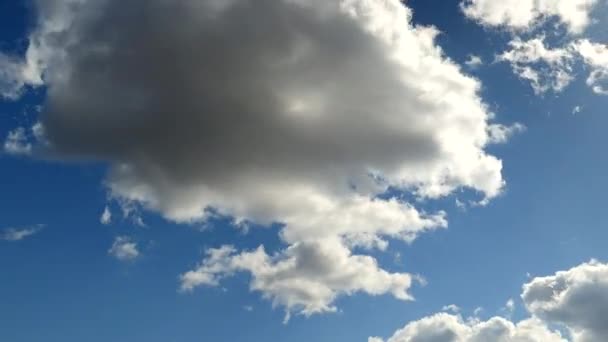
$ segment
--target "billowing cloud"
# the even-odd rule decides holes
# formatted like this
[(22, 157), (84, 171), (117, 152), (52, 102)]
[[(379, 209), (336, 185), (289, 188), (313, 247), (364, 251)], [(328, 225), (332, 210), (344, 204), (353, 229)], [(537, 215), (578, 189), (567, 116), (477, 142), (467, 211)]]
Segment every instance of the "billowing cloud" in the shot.
[[(485, 152), (486, 145), (497, 142), (492, 115), (479, 96), (480, 82), (462, 72), (458, 65), (445, 57), (435, 42), (436, 28), (412, 25), (410, 9), (399, 0), (342, 0), (338, 1), (270, 0), (191, 1), (37, 0), (39, 19), (23, 64), (34, 75), (40, 74), (48, 90), (41, 118), (48, 152), (60, 157), (104, 160), (111, 166), (106, 183), (110, 193), (123, 207), (142, 206), (178, 223), (204, 222), (210, 210), (236, 218), (237, 223), (282, 224), (280, 235), (286, 249), (273, 254), (231, 251), (222, 272), (207, 272), (208, 259), (182, 278), (187, 289), (209, 283), (197, 280), (211, 275), (215, 282), (231, 272), (242, 271), (252, 273), (252, 287), (287, 309), (307, 314), (332, 310), (335, 297), (356, 292), (393, 295), (404, 300), (413, 275), (384, 272), (372, 257), (352, 253), (355, 247), (386, 249), (388, 238), (412, 241), (421, 233), (448, 226), (444, 211), (428, 212), (386, 194), (389, 189), (406, 192), (420, 199), (436, 199), (465, 187), (477, 193), (482, 204), (499, 195), (504, 185), (501, 161)], [(299, 263), (330, 252), (338, 254), (314, 274)], [(314, 293), (302, 292), (297, 279), (316, 285)], [(331, 278), (339, 262), (344, 280)], [(254, 258), (260, 265), (236, 263)], [(356, 275), (349, 270), (365, 270), (369, 275)], [(260, 270), (277, 275), (268, 280)]]
[(561, 271), (551, 276), (536, 278), (524, 286), (522, 298), (528, 310), (535, 315), (550, 323), (561, 324), (569, 328), (572, 333), (574, 342), (608, 341), (608, 264), (592, 261), (565, 271)]
[(115, 238), (115, 239), (111, 247), (108, 251), (108, 254), (121, 261), (130, 261), (135, 259), (141, 255), (138, 249), (137, 243), (130, 238), (125, 236), (119, 236)]
[[(557, 332), (551, 332), (539, 319), (528, 319), (515, 324), (503, 317), (494, 317), (486, 321), (475, 319), (464, 320), (461, 316), (444, 313), (440, 313), (408, 324), (402, 329), (397, 331), (393, 336), (386, 340), (386, 342), (503, 342), (568, 342)], [(384, 342), (383, 338), (371, 337), (368, 342)]]
[(484, 25), (494, 27), (505, 27), (516, 30), (530, 30), (550, 18), (556, 18), (561, 24), (565, 25), (568, 31), (573, 34), (577, 34), (582, 33), (591, 22), (590, 15), (591, 11), (598, 1), (594, 0), (506, 0), (499, 1), (492, 0), (462, 0), (461, 7), (466, 16), (479, 22)]
[(375, 259), (364, 255), (354, 255), (338, 239), (326, 239), (312, 243), (297, 243), (276, 255), (269, 256), (261, 246), (255, 251), (238, 253), (232, 246), (226, 246), (208, 251), (208, 256), (201, 265), (181, 276), (182, 290), (191, 290), (199, 285), (217, 286), (222, 278), (237, 272), (247, 271), (252, 275), (251, 289), (262, 293), (264, 297), (270, 299), (275, 306), (280, 306), (286, 308), (288, 320), (290, 312), (300, 313), (307, 316), (316, 313), (337, 311), (332, 302), (340, 295), (364, 292), (374, 295), (389, 293), (402, 300), (411, 300), (412, 298), (408, 292), (412, 282), (420, 279), (405, 273), (396, 273), (392, 274), (380, 269)]
[[(501, 317), (494, 317), (484, 321), (476, 317), (464, 319), (459, 315), (444, 313), (437, 314), (409, 323), (385, 342), (416, 342), (421, 341), (444, 342), (481, 342), (492, 341), (515, 342), (551, 342), (556, 341), (587, 342), (608, 341), (608, 265), (594, 260), (565, 271), (560, 271), (551, 276), (534, 278), (523, 286), (522, 300), (531, 316), (517, 323)], [(505, 308), (510, 315), (515, 306), (515, 302), (510, 298)], [(562, 327), (569, 333), (564, 337), (556, 328)], [(382, 338), (372, 337), (368, 342), (382, 342)]]

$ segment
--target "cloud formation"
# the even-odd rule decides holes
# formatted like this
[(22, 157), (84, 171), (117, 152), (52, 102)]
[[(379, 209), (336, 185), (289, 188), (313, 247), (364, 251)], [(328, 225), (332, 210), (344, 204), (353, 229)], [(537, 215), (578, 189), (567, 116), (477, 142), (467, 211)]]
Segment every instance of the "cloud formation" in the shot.
[(115, 238), (115, 239), (111, 247), (108, 251), (108, 254), (121, 261), (130, 261), (136, 259), (140, 254), (136, 242), (133, 242), (131, 238), (124, 236), (119, 236)]
[(196, 269), (183, 274), (181, 278), (181, 290), (191, 290), (200, 285), (217, 286), (222, 278), (237, 272), (249, 272), (252, 276), (251, 289), (262, 293), (264, 297), (270, 299), (274, 305), (284, 307), (287, 313), (286, 320), (292, 311), (308, 316), (312, 314), (326, 312), (334, 312), (338, 309), (332, 303), (340, 295), (364, 292), (373, 295), (389, 293), (402, 300), (411, 300), (412, 298), (408, 291), (413, 282), (420, 279), (405, 273), (389, 273), (381, 269), (373, 257), (362, 255), (355, 255), (337, 239), (325, 239), (312, 243), (297, 243), (278, 254), (269, 256), (262, 246), (255, 251), (238, 253), (233, 247), (229, 246), (208, 250), (206, 259)]
[(549, 19), (555, 18), (560, 23), (566, 26), (569, 33), (574, 34), (581, 34), (591, 22), (590, 15), (591, 11), (598, 1), (594, 0), (506, 0), (499, 1), (493, 0), (462, 0), (461, 7), (464, 13), (469, 18), (477, 21), (483, 25), (493, 27), (505, 27), (515, 30), (530, 30)]
[[(228, 273), (239, 271), (252, 273), (255, 288), (286, 309), (306, 314), (334, 310), (333, 300), (338, 296), (361, 291), (372, 295), (388, 293), (405, 300), (413, 275), (384, 272), (372, 257), (353, 254), (354, 247), (385, 249), (389, 238), (413, 241), (419, 234), (448, 226), (444, 211), (426, 212), (409, 203), (386, 195), (389, 189), (405, 192), (419, 199), (437, 199), (464, 188), (475, 191), (483, 204), (502, 193), (502, 162), (485, 151), (488, 144), (504, 141), (511, 129), (489, 122), (493, 116), (479, 96), (480, 82), (462, 72), (458, 65), (445, 57), (435, 42), (436, 28), (412, 25), (410, 9), (399, 0), (342, 0), (338, 1), (270, 0), (191, 1), (40, 0), (36, 3), (39, 19), (22, 65), (32, 83), (43, 79), (48, 94), (40, 116), (47, 152), (57, 157), (102, 160), (111, 165), (106, 183), (111, 196), (127, 207), (142, 206), (178, 223), (192, 223), (206, 220), (210, 210), (234, 217), (237, 223), (282, 224), (281, 238), (286, 247), (275, 254), (230, 251), (223, 272), (209, 272), (205, 265), (214, 264), (212, 259), (203, 260), (200, 267), (185, 274), (182, 286), (212, 285)], [(330, 251), (336, 259), (313, 275), (300, 261), (310, 262)], [(334, 271), (364, 270), (369, 276), (346, 273), (339, 281), (331, 277)], [(298, 279), (316, 285), (314, 293), (301, 292)], [(259, 264), (235, 263), (254, 258)], [(269, 281), (261, 270), (275, 276)], [(211, 275), (212, 282), (200, 281)]]
[[(528, 283), (524, 285), (521, 297), (531, 317), (517, 323), (501, 317), (494, 317), (484, 321), (476, 317), (464, 319), (459, 315), (444, 313), (437, 314), (409, 323), (385, 342), (413, 342), (422, 341), (445, 342), (480, 342), (491, 341), (514, 342), (595, 342), (608, 340), (608, 265), (593, 260), (565, 271), (560, 271), (551, 276), (534, 278)], [(568, 336), (564, 336), (557, 330), (552, 330), (548, 327), (562, 327), (568, 332)], [(510, 299), (506, 306), (511, 312), (515, 302)], [(381, 338), (371, 337), (368, 342), (383, 342)]]
[(536, 278), (524, 286), (522, 298), (529, 312), (552, 324), (561, 324), (567, 327), (572, 333), (574, 342), (585, 342), (604, 341), (608, 340), (608, 265), (593, 260), (566, 271), (561, 271), (551, 276)]

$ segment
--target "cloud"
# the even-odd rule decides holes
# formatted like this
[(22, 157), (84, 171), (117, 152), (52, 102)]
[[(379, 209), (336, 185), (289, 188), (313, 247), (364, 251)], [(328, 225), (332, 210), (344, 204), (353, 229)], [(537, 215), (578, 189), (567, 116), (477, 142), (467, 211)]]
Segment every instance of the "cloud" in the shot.
[(19, 127), (9, 132), (4, 143), (4, 150), (7, 154), (16, 155), (27, 155), (31, 154), (32, 150), (32, 144), (28, 140), (26, 133), (26, 131), (23, 127)]
[(124, 236), (116, 237), (111, 247), (108, 251), (110, 255), (121, 261), (130, 261), (135, 259), (140, 256), (140, 253), (137, 246), (137, 243), (133, 242), (129, 237)]
[(522, 123), (516, 123), (509, 126), (502, 125), (496, 124), (489, 125), (489, 130), (490, 142), (498, 144), (506, 143), (512, 136), (518, 133), (525, 132), (526, 128)]
[[(464, 319), (459, 315), (444, 313), (439, 313), (409, 323), (385, 342), (408, 342), (421, 341), (444, 342), (480, 342), (491, 341), (514, 342), (551, 342), (556, 341), (587, 342), (608, 341), (608, 326), (605, 321), (608, 316), (608, 265), (593, 260), (565, 271), (560, 271), (551, 276), (534, 278), (524, 285), (521, 297), (531, 317), (516, 323), (501, 317), (493, 317), (484, 322), (476, 317)], [(516, 303), (510, 298), (505, 307), (508, 312), (512, 312)], [(569, 336), (564, 336), (557, 330), (550, 330), (559, 327), (565, 328), (569, 332)], [(382, 342), (382, 338), (372, 337), (368, 342)]]
[(31, 227), (19, 228), (14, 228), (12, 227), (4, 229), (0, 234), (0, 240), (11, 241), (20, 241), (32, 236), (40, 232), (45, 226), (40, 224)]
[(545, 36), (541, 36), (525, 41), (517, 38), (509, 42), (510, 49), (497, 56), (498, 61), (506, 62), (510, 64), (514, 73), (522, 79), (529, 81), (536, 94), (542, 94), (548, 91), (560, 92), (574, 79), (572, 65), (576, 56), (571, 46), (567, 46), (563, 48), (550, 48), (545, 45)]
[(417, 277), (404, 273), (389, 273), (379, 268), (375, 258), (363, 255), (354, 255), (337, 239), (326, 239), (313, 243), (298, 243), (275, 255), (268, 255), (262, 247), (250, 252), (237, 252), (231, 245), (207, 251), (207, 258), (194, 270), (184, 273), (181, 277), (181, 289), (187, 291), (201, 285), (218, 286), (222, 278), (238, 272), (248, 272), (252, 275), (251, 289), (260, 292), (276, 306), (284, 307), (289, 318), (290, 313), (294, 312), (308, 316), (315, 313), (334, 312), (338, 309), (332, 304), (338, 296), (362, 292), (374, 295), (391, 294), (400, 300), (412, 300), (408, 290)]
[(483, 65), (483, 61), (480, 56), (474, 55), (469, 55), (467, 60), (465, 61), (465, 65), (472, 69), (475, 69)]
[[(461, 316), (444, 313), (439, 313), (408, 324), (402, 329), (397, 331), (393, 336), (386, 340), (386, 342), (486, 342), (490, 341), (511, 342), (567, 342), (559, 333), (550, 331), (542, 322), (534, 318), (525, 320), (515, 324), (501, 317), (493, 317), (486, 321), (482, 321), (475, 319), (463, 320)], [(384, 342), (380, 337), (368, 338), (368, 342)]]
[(461, 7), (464, 13), (469, 18), (477, 21), (483, 25), (493, 27), (505, 27), (515, 30), (531, 30), (548, 19), (553, 18), (557, 19), (561, 24), (565, 25), (569, 33), (574, 34), (579, 34), (583, 32), (591, 22), (590, 17), (591, 12), (598, 1), (596, 0), (553, 0), (549, 1), (527, 0), (505, 0), (501, 1), (489, 0), (462, 0)]
[(558, 48), (550, 48), (545, 45), (545, 36), (540, 36), (526, 41), (516, 38), (509, 43), (510, 49), (497, 56), (497, 61), (508, 62), (517, 76), (529, 81), (536, 94), (542, 94), (549, 91), (560, 92), (574, 80), (573, 66), (575, 62), (581, 62), (591, 69), (590, 74), (587, 79), (587, 83), (596, 94), (608, 95), (608, 56), (608, 47), (603, 44), (591, 42), (587, 39), (574, 40)]
[(551, 276), (535, 278), (524, 286), (522, 298), (528, 310), (533, 314), (550, 323), (566, 325), (572, 333), (574, 342), (583, 342), (604, 341), (608, 340), (608, 325), (606, 321), (608, 314), (608, 264), (604, 264), (597, 261), (592, 261), (578, 266), (566, 271), (560, 271)]
[(582, 57), (588, 66), (591, 67), (591, 73), (587, 80), (587, 83), (595, 93), (603, 95), (608, 95), (608, 46), (602, 44), (590, 42), (588, 39), (583, 39), (578, 41), (574, 44), (575, 48)]
[[(215, 264), (209, 258), (185, 278), (182, 286), (212, 285), (231, 272), (250, 272), (253, 277), (252, 287), (288, 310), (305, 313), (333, 311), (335, 297), (360, 292), (374, 295), (388, 293), (407, 300), (412, 275), (384, 271), (372, 257), (353, 253), (355, 247), (386, 249), (388, 239), (414, 240), (420, 234), (448, 226), (444, 211), (427, 212), (414, 205), (387, 195), (389, 189), (405, 192), (420, 200), (445, 197), (462, 188), (472, 189), (484, 204), (501, 193), (504, 185), (501, 161), (485, 151), (487, 145), (497, 140), (490, 122), (493, 115), (479, 96), (480, 82), (466, 74), (435, 45), (436, 28), (412, 25), (410, 9), (399, 0), (342, 0), (338, 1), (270, 0), (191, 1), (39, 0), (36, 6), (40, 17), (23, 63), (35, 79), (44, 79), (48, 94), (40, 118), (44, 128), (47, 153), (69, 159), (80, 158), (106, 161), (111, 167), (105, 183), (112, 197), (124, 208), (142, 208), (158, 212), (168, 219), (179, 223), (201, 223), (211, 211), (234, 217), (237, 223), (282, 224), (280, 235), (284, 248), (271, 256), (264, 251), (229, 253), (223, 272), (208, 272), (204, 265)], [(337, 259), (311, 276), (297, 261), (328, 253), (328, 247)], [(333, 279), (327, 271), (365, 270), (368, 274), (346, 274), (344, 279)], [(297, 287), (302, 279), (316, 286), (311, 294)], [(234, 263), (234, 260), (258, 260), (259, 264)], [(275, 282), (266, 279), (264, 272), (276, 273)]]
[(108, 206), (106, 206), (100, 217), (100, 223), (104, 224), (102, 225), (107, 225), (111, 223), (112, 219), (112, 214)]

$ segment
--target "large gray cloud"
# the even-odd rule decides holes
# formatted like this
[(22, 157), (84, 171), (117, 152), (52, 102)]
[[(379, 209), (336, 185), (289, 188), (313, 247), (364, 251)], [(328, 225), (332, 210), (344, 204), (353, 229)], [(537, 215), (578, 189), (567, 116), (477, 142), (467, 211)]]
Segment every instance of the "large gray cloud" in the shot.
[[(406, 202), (380, 196), (393, 187), (422, 199), (444, 197), (463, 187), (478, 192), (482, 204), (499, 195), (504, 184), (501, 161), (484, 151), (489, 142), (504, 142), (508, 129), (490, 122), (493, 116), (478, 95), (480, 82), (464, 74), (435, 44), (436, 29), (412, 25), (410, 9), (397, 0), (282, 0), (178, 1), (154, 0), (38, 0), (39, 24), (32, 33), (25, 61), (19, 62), (22, 79), (44, 80), (48, 95), (40, 119), (48, 152), (64, 158), (99, 159), (111, 164), (106, 184), (112, 196), (122, 203), (138, 204), (176, 222), (205, 221), (209, 207), (236, 218), (237, 222), (282, 223), (281, 238), (288, 247), (274, 256), (258, 251), (259, 268), (232, 264), (224, 272), (246, 271), (258, 279), (265, 279), (260, 269), (272, 273), (289, 264), (290, 272), (280, 272), (280, 290), (271, 282), (257, 289), (280, 304), (301, 313), (331, 311), (335, 297), (360, 291), (375, 294), (389, 293), (406, 300), (411, 274), (385, 272), (372, 257), (352, 254), (352, 247), (386, 248), (386, 237), (412, 241), (422, 232), (447, 226), (444, 212), (425, 212)], [(310, 269), (291, 265), (307, 258), (302, 253), (314, 249), (317, 256), (333, 250), (342, 270), (366, 269), (368, 274), (389, 280), (386, 286), (349, 273), (338, 284), (323, 271), (311, 278), (300, 273)], [(196, 280), (209, 275), (206, 261), (182, 278), (184, 287), (215, 283)], [(307, 279), (321, 289), (299, 297), (296, 279)], [(232, 252), (227, 261), (254, 256), (251, 252)]]
[(565, 271), (561, 271), (551, 276), (536, 278), (524, 286), (522, 297), (529, 311), (534, 314), (551, 323), (562, 324), (569, 328), (573, 334), (573, 340), (577, 342), (591, 342), (608, 340), (608, 265), (596, 261), (592, 261)]

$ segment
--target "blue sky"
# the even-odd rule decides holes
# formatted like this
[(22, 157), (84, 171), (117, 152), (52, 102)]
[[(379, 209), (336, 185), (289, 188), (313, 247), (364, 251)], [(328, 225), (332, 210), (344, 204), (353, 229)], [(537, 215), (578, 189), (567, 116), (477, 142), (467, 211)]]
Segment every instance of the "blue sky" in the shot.
[[(507, 129), (517, 122), (526, 128), (513, 133), (505, 143), (483, 145), (483, 152), (502, 160), (505, 187), (485, 205), (472, 205), (491, 190), (464, 183), (436, 198), (420, 198), (409, 187), (391, 190), (391, 194), (411, 203), (420, 213), (429, 214), (445, 210), (448, 227), (421, 232), (411, 244), (393, 236), (383, 236), (390, 243), (386, 249), (349, 248), (350, 252), (374, 257), (382, 271), (419, 275), (426, 280), (407, 289), (415, 301), (401, 301), (386, 291), (370, 296), (371, 290), (340, 292), (332, 303), (338, 312), (317, 312), (305, 316), (295, 308), (288, 323), (282, 323), (287, 309), (280, 301), (272, 305), (273, 290), (250, 291), (254, 270), (234, 268), (219, 277), (219, 284), (198, 284), (193, 291), (180, 291), (181, 275), (200, 266), (207, 250), (233, 244), (238, 252), (254, 250), (262, 244), (269, 255), (309, 241), (285, 238), (280, 223), (269, 225), (237, 212), (251, 221), (245, 229), (227, 214), (177, 219), (171, 207), (151, 205), (127, 190), (114, 188), (109, 170), (130, 158), (83, 138), (82, 148), (69, 149), (78, 136), (52, 120), (60, 115), (46, 92), (58, 78), (47, 77), (42, 85), (25, 85), (18, 97), (5, 96), (0, 103), (0, 136), (7, 141), (17, 127), (29, 128), (40, 120), (50, 127), (61, 127), (50, 133), (51, 148), (28, 132), (32, 150), (17, 154), (6, 146), (0, 157), (0, 227), (5, 237), (0, 243), (0, 340), (18, 342), (47, 341), (366, 341), (371, 335), (387, 338), (404, 325), (445, 310), (444, 305), (457, 304), (462, 325), (470, 316), (482, 321), (498, 316), (514, 322), (538, 316), (550, 326), (560, 325), (563, 336), (571, 341), (599, 341), (600, 333), (585, 331), (586, 340), (576, 334), (584, 330), (578, 325), (538, 312), (522, 295), (522, 285), (559, 271), (576, 270), (590, 260), (608, 261), (604, 212), (608, 167), (605, 105), (608, 97), (594, 92), (585, 82), (595, 65), (576, 59), (572, 62), (572, 82), (562, 90), (535, 94), (529, 82), (515, 74), (509, 62), (495, 62), (496, 56), (509, 49), (508, 42), (518, 36), (525, 40), (545, 33), (547, 46), (558, 48), (584, 38), (596, 44), (608, 44), (608, 34), (602, 26), (608, 12), (606, 5), (598, 2), (589, 12), (597, 22), (576, 35), (568, 31), (568, 25), (553, 26), (565, 18), (549, 14), (532, 29), (516, 30), (506, 24), (494, 25), (463, 15), (460, 1), (410, 0), (403, 4), (413, 11), (412, 25), (435, 26), (440, 32), (435, 42), (464, 75), (476, 78), (481, 86), (478, 95), (494, 117), (491, 121)], [(36, 15), (40, 2), (0, 0), (0, 51), (18, 61), (28, 48), (28, 36), (41, 28)], [(110, 249), (122, 236), (137, 252), (121, 256)], [(471, 68), (464, 65), (470, 55), (480, 56), (484, 64)], [(106, 206), (113, 215), (108, 225), (99, 221)], [(9, 233), (31, 229), (32, 235), (11, 239)], [(191, 197), (177, 191), (169, 200), (191, 201)], [(293, 192), (286, 190), (281, 193), (287, 202)], [(507, 300), (514, 299), (514, 310), (507, 308)], [(307, 162), (313, 171), (318, 160)], [(608, 284), (608, 278), (600, 278), (599, 284)], [(251, 189), (253, 199), (262, 195)], [(466, 204), (464, 209), (456, 205), (457, 200)], [(62, 141), (60, 134), (74, 135)], [(271, 171), (277, 161), (269, 161)]]

